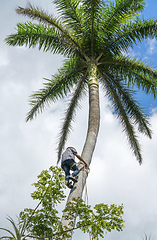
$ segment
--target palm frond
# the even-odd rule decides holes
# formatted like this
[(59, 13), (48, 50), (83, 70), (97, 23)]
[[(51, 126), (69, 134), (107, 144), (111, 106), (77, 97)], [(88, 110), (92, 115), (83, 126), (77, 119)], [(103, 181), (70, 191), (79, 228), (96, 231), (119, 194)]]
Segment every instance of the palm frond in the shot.
[(81, 1), (79, 0), (56, 0), (52, 1), (56, 4), (56, 7), (61, 16), (63, 23), (74, 30), (77, 37), (79, 37), (80, 34), (82, 34), (82, 27), (83, 27), (81, 23), (80, 4)]
[(102, 0), (82, 0), (81, 3), (84, 16), (85, 17), (86, 15), (86, 21), (89, 21), (90, 25), (91, 28), (94, 23), (94, 19), (96, 19), (100, 16), (102, 5)]
[(16, 12), (25, 16), (28, 16), (33, 19), (43, 23), (46, 24), (47, 24), (56, 29), (60, 35), (62, 39), (66, 39), (66, 40), (68, 43), (67, 48), (69, 44), (74, 46), (72, 47), (76, 49), (83, 54), (83, 56), (86, 56), (79, 44), (77, 40), (76, 33), (72, 31), (70, 31), (67, 27), (66, 29), (66, 25), (62, 23), (61, 19), (58, 17), (53, 17), (53, 15), (49, 15), (49, 14), (42, 10), (37, 7), (35, 7), (30, 4), (26, 8), (18, 7), (16, 10)]
[(134, 1), (130, 0), (116, 0), (115, 2), (111, 1), (109, 1), (109, 5), (104, 3), (103, 12), (102, 25), (103, 23), (103, 31), (108, 37), (121, 27), (121, 25), (129, 22), (137, 16), (139, 12), (143, 10), (145, 5), (146, 5), (144, 0), (138, 0)]
[(17, 34), (13, 34), (9, 36), (5, 39), (6, 43), (13, 46), (21, 46), (25, 45), (29, 47), (29, 48), (33, 47), (38, 46), (39, 50), (43, 48), (43, 51), (50, 51), (54, 53), (59, 53), (65, 55), (70, 55), (73, 51), (73, 46), (72, 46), (68, 43), (64, 37), (63, 39), (60, 34), (56, 32), (54, 28), (50, 28), (50, 27), (39, 24), (32, 24), (31, 22), (27, 22), (27, 23), (17, 25), (18, 29), (18, 33)]
[(157, 89), (157, 70), (154, 69), (145, 63), (141, 61), (136, 58), (132, 59), (131, 58), (126, 56), (121, 55), (114, 58), (109, 59), (104, 59), (102, 58), (100, 63), (99, 64), (104, 66), (104, 69), (106, 69), (114, 73), (114, 75), (118, 76), (124, 80), (128, 85), (129, 87), (130, 85), (134, 86), (134, 85), (141, 89), (147, 93), (150, 93), (154, 95), (154, 99), (156, 97)]
[(108, 43), (105, 46), (103, 51), (104, 57), (106, 53), (107, 53), (119, 55), (123, 51), (127, 51), (129, 47), (133, 47), (137, 42), (141, 42), (141, 41), (146, 39), (151, 38), (157, 37), (157, 21), (155, 20), (142, 20), (137, 18), (135, 22), (123, 26), (119, 29), (117, 29), (116, 33), (112, 34), (108, 39)]
[(73, 120), (76, 110), (79, 106), (78, 100), (79, 101), (85, 94), (85, 85), (89, 84), (88, 83), (88, 81), (85, 81), (85, 80), (87, 76), (88, 71), (86, 70), (84, 74), (83, 72), (81, 77), (80, 75), (80, 79), (78, 83), (71, 99), (68, 107), (65, 112), (66, 113), (65, 116), (62, 127), (60, 133), (58, 148), (58, 159), (57, 163), (58, 165), (61, 155), (62, 151), (65, 145), (65, 143), (67, 139), (69, 133), (71, 129), (72, 128), (71, 123)]
[(27, 16), (32, 19), (34, 20), (38, 20), (38, 21), (43, 23), (45, 24), (49, 24), (54, 27), (55, 26), (59, 28), (58, 26), (60, 26), (61, 22), (61, 20), (59, 18), (55, 17), (51, 14), (49, 14), (45, 11), (42, 9), (38, 7), (36, 7), (32, 5), (29, 3), (28, 2), (27, 7), (23, 8), (23, 7), (18, 6), (15, 11), (16, 11), (16, 13), (20, 15)]
[[(137, 105), (135, 104), (132, 105), (134, 106), (130, 106), (126, 99), (128, 100), (128, 96), (124, 94), (121, 99), (121, 96), (117, 90), (114, 85), (114, 80), (111, 75), (103, 72), (103, 74), (98, 68), (98, 71), (100, 75), (102, 80), (101, 81), (103, 85), (107, 95), (111, 101), (113, 106), (115, 110), (116, 115), (120, 120), (123, 126), (129, 141), (131, 148), (133, 151), (137, 159), (140, 164), (142, 163), (142, 159), (140, 146), (136, 136), (133, 122), (130, 119), (134, 117), (139, 125), (142, 125), (142, 131), (146, 134), (151, 134), (151, 133), (146, 123), (147, 123), (146, 119), (143, 119), (143, 115), (142, 114), (136, 106), (135, 111), (132, 107)], [(129, 106), (129, 109), (127, 109), (127, 106)], [(124, 96), (125, 98), (125, 103), (124, 100)], [(139, 117), (137, 114), (139, 114), (140, 113)], [(128, 114), (126, 113), (130, 113), (130, 115)]]
[(98, 35), (99, 27), (98, 28), (101, 15), (102, 1), (100, 0), (94, 0), (96, 1), (90, 0), (83, 0), (82, 3), (81, 10), (82, 8), (82, 18), (84, 35), (83, 38), (83, 42), (87, 53), (88, 51), (89, 55), (93, 56), (94, 52), (94, 49), (96, 41)]
[(35, 20), (36, 20), (45, 25), (45, 24), (51, 26), (51, 27), (55, 27), (57, 30), (61, 32), (65, 35), (67, 34), (67, 32), (65, 26), (66, 25), (63, 25), (62, 21), (59, 17), (55, 17), (51, 14), (49, 14), (45, 11), (36, 6), (36, 7), (28, 3), (27, 7), (23, 8), (23, 7), (18, 6), (16, 10), (16, 13), (20, 15), (27, 16), (32, 19)]
[(133, 122), (134, 124), (138, 126), (138, 130), (142, 133), (151, 138), (152, 131), (151, 131), (149, 122), (146, 116), (143, 112), (141, 108), (139, 106), (138, 102), (134, 99), (133, 98), (134, 91), (125, 87), (124, 81), (119, 80), (118, 77), (114, 77), (114, 75), (109, 73), (110, 72), (104, 71), (103, 70), (103, 74), (105, 72), (110, 79), (112, 79), (112, 84), (114, 87), (121, 101), (126, 113)]
[(51, 80), (45, 78), (46, 82), (44, 84), (44, 88), (38, 91), (31, 95), (30, 100), (30, 105), (32, 106), (31, 110), (27, 113), (26, 121), (31, 120), (40, 112), (42, 112), (46, 106), (50, 104), (51, 102), (55, 102), (58, 98), (61, 98), (68, 93), (71, 87), (75, 84), (76, 84), (79, 78), (81, 73), (80, 72), (84, 67), (81, 63), (81, 61), (76, 61), (76, 59), (71, 59), (66, 61), (62, 69), (60, 69), (58, 74), (54, 75)]

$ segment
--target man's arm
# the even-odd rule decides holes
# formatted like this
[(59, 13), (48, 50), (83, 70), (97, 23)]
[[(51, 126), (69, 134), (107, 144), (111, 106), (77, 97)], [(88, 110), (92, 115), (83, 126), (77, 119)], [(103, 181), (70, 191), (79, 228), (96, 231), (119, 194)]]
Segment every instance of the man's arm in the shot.
[(87, 168), (88, 166), (86, 162), (85, 162), (79, 154), (75, 153), (74, 154), (78, 159), (84, 163)]

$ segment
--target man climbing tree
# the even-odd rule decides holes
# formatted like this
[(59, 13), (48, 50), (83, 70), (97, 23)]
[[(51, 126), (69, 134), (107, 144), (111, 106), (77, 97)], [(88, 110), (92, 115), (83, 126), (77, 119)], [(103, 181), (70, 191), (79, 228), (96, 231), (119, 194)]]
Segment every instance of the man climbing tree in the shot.
[[(62, 127), (58, 149), (58, 159), (60, 159), (74, 115), (80, 99), (88, 88), (89, 95), (89, 116), (87, 136), (81, 156), (89, 166), (91, 162), (97, 139), (99, 128), (100, 119), (99, 96), (99, 85), (101, 85), (106, 95), (112, 104), (114, 113), (119, 119), (122, 125), (134, 154), (141, 165), (142, 157), (139, 143), (136, 132), (137, 130), (142, 133), (151, 138), (151, 132), (148, 120), (139, 105), (135, 99), (133, 87), (135, 87), (153, 95), (156, 97), (157, 91), (157, 70), (153, 69), (147, 64), (136, 58), (133, 59), (129, 57), (129, 49), (134, 47), (134, 45), (143, 40), (157, 37), (157, 20), (140, 18), (139, 14), (143, 11), (146, 4), (144, 0), (117, 0), (113, 1), (93, 0), (54, 0), (58, 13), (57, 18), (36, 7), (29, 5), (27, 8), (19, 7), (15, 10), (19, 14), (30, 17), (31, 19), (39, 21), (39, 24), (30, 22), (22, 23), (17, 24), (17, 33), (11, 35), (6, 38), (6, 43), (13, 46), (21, 46), (25, 45), (29, 47), (37, 46), (45, 51), (49, 51), (63, 55), (65, 59), (63, 67), (51, 79), (46, 81), (43, 88), (31, 96), (30, 103), (32, 108), (27, 116), (27, 121), (32, 119), (48, 105), (58, 99), (66, 96), (69, 92), (71, 88), (75, 89), (65, 115), (65, 120)], [(69, 194), (68, 202), (75, 198), (81, 198), (84, 187), (86, 177), (82, 171), (78, 175), (78, 179), (75, 190)], [(63, 225), (68, 227), (69, 223), (63, 216)], [(76, 215), (72, 221), (75, 223)]]
[[(76, 183), (77, 181), (77, 179), (75, 177), (78, 175), (79, 171), (79, 170), (76, 164), (75, 159), (75, 155), (87, 168), (88, 166), (85, 161), (84, 161), (80, 155), (79, 156), (75, 148), (71, 147), (68, 147), (64, 153), (62, 155), (61, 162), (61, 166), (65, 173), (65, 180), (67, 181), (67, 185), (69, 188), (73, 188), (73, 184), (72, 182)], [(74, 171), (71, 176), (70, 174), (70, 169)], [(73, 181), (70, 181), (71, 180)]]

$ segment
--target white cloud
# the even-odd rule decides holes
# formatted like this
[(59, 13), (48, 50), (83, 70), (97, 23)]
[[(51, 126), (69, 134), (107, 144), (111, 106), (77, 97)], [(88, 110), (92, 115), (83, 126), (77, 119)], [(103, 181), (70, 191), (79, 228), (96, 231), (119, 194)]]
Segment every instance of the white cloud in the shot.
[(0, 70), (1, 68), (1, 67), (6, 66), (9, 62), (8, 55), (7, 54), (7, 50), (5, 49), (6, 50), (0, 49)]
[(156, 52), (157, 47), (156, 49), (157, 42), (155, 38), (153, 39), (148, 39), (147, 42), (149, 46), (148, 51), (147, 49), (147, 54), (151, 54), (149, 55), (154, 54), (154, 52)]

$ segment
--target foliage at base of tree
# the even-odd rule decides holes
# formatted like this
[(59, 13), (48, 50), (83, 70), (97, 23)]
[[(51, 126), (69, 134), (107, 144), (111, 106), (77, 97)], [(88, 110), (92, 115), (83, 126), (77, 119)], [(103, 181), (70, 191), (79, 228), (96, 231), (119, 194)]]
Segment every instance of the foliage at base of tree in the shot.
[(74, 215), (78, 215), (75, 229), (71, 221), (68, 227), (63, 229), (61, 221), (57, 207), (61, 202), (65, 200), (64, 190), (66, 187), (63, 173), (61, 168), (52, 166), (47, 170), (42, 171), (38, 178), (38, 182), (33, 184), (36, 189), (31, 195), (33, 199), (39, 201), (35, 209), (27, 208), (20, 212), (19, 219), (18, 227), (16, 227), (14, 221), (10, 218), (16, 234), (14, 234), (10, 231), (4, 228), (0, 228), (10, 233), (10, 237), (8, 236), (4, 236), (0, 238), (1, 239), (7, 238), (8, 239), (17, 239), (19, 240), (28, 238), (45, 239), (45, 238), (58, 240), (62, 237), (63, 239), (67, 237), (71, 231), (79, 228), (85, 233), (89, 233), (92, 239), (99, 239), (99, 237), (104, 237), (104, 233), (109, 232), (115, 229), (118, 231), (122, 231), (124, 226), (123, 224), (124, 222), (122, 218), (123, 212), (123, 205), (119, 206), (113, 204), (109, 206), (103, 203), (99, 204), (96, 204), (94, 208), (87, 204), (81, 199), (73, 199), (73, 201), (68, 203), (64, 210), (67, 214), (66, 215), (66, 219), (71, 220), (73, 219)]
[[(110, 232), (115, 229), (118, 231), (122, 231), (124, 226), (123, 224), (124, 222), (122, 218), (123, 210), (123, 205), (119, 206), (113, 204), (110, 206), (104, 203), (98, 204), (97, 203), (93, 209), (90, 205), (86, 205), (82, 199), (73, 199), (73, 202), (69, 202), (66, 207), (64, 211), (68, 213), (66, 216), (66, 219), (73, 219), (73, 218), (76, 213), (78, 220), (76, 227), (80, 229), (85, 233), (89, 233), (91, 237), (91, 239), (99, 239), (99, 236), (104, 238), (104, 232)], [(73, 221), (70, 223), (73, 224)]]

